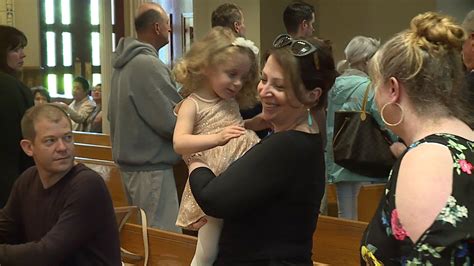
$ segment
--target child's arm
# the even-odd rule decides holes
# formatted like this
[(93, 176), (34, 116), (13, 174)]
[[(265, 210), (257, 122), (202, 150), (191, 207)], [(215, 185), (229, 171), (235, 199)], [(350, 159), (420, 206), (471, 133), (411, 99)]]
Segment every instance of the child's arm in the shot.
[(238, 137), (245, 133), (245, 128), (238, 126), (230, 126), (225, 128), (220, 132), (216, 134), (204, 135), (193, 135), (193, 131), (197, 109), (195, 103), (188, 99), (183, 101), (183, 102), (178, 112), (176, 124), (173, 139), (174, 150), (179, 154), (183, 155), (190, 154), (202, 151), (226, 144), (230, 139)]
[(244, 120), (244, 124), (245, 128), (255, 131), (258, 131), (271, 128), (271, 125), (261, 117), (261, 114), (258, 114), (252, 118)]

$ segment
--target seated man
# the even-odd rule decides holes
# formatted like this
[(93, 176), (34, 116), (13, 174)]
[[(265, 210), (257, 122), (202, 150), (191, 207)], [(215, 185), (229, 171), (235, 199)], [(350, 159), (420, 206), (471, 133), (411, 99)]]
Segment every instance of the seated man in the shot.
[(70, 121), (66, 113), (58, 106), (51, 104), (43, 104), (31, 108), (25, 114), (21, 122), (22, 132), (25, 139), (21, 140), (21, 146), (27, 155), (32, 156), (36, 164), (25, 171), (15, 183), (5, 208), (0, 209), (0, 265), (121, 265), (119, 236), (112, 202), (105, 183), (99, 175), (82, 164), (74, 165), (74, 147)]

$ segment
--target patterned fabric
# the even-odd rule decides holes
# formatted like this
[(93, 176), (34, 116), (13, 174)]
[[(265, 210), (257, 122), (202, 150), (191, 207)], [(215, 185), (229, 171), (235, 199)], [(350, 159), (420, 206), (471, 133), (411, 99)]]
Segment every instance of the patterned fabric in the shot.
[(395, 204), (395, 194), (398, 172), (402, 156), (393, 168), (386, 186), (385, 194), (374, 217), (364, 233), (361, 245), (361, 265), (470, 265), (474, 264), (474, 223), (472, 211), (474, 210), (474, 199), (472, 195), (474, 188), (473, 164), (474, 158), (474, 142), (450, 134), (434, 134), (414, 143), (406, 150), (412, 149), (423, 143), (437, 143), (447, 147), (450, 151), (453, 159), (453, 185), (452, 192), (446, 204), (433, 223), (420, 237), (416, 244), (411, 241), (398, 218), (398, 214)]
[[(218, 99), (211, 101), (202, 98), (195, 94), (191, 94), (189, 98), (194, 101), (197, 107), (197, 112), (193, 134), (196, 135), (213, 134), (218, 133), (225, 127), (233, 125), (239, 125), (243, 126), (243, 120), (239, 112), (239, 108), (238, 104), (234, 99), (226, 100)], [(213, 148), (199, 153), (201, 157), (208, 165), (215, 175), (222, 173), (231, 163), (239, 158), (249, 149), (261, 140), (257, 136), (252, 130), (246, 130), (246, 133), (238, 138), (231, 139), (226, 145)], [(181, 202), (177, 221), (177, 225), (185, 228), (206, 215), (203, 212), (196, 202), (191, 192), (188, 180), (184, 189)]]

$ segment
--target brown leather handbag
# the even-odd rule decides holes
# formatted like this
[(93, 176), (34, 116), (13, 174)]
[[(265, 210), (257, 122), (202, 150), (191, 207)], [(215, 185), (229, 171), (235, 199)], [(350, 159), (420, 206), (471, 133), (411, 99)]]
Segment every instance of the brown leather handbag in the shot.
[(333, 151), (335, 163), (355, 173), (366, 176), (373, 177), (387, 177), (395, 161), (395, 158), (390, 150), (391, 141), (386, 131), (381, 129), (375, 119), (366, 110), (370, 86), (367, 86), (362, 105), (361, 110), (349, 111), (336, 111), (334, 124)]

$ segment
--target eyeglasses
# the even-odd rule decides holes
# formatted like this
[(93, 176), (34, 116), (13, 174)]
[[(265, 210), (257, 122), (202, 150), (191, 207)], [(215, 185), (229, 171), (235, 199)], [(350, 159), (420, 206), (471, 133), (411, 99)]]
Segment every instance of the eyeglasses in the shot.
[(289, 45), (290, 46), (290, 50), (293, 55), (298, 57), (302, 57), (310, 54), (316, 51), (317, 50), (315, 46), (309, 42), (305, 40), (297, 40), (293, 39), (290, 35), (286, 34), (281, 34), (277, 36), (273, 42), (273, 47), (277, 48), (281, 48)]

